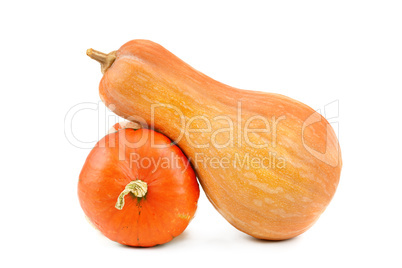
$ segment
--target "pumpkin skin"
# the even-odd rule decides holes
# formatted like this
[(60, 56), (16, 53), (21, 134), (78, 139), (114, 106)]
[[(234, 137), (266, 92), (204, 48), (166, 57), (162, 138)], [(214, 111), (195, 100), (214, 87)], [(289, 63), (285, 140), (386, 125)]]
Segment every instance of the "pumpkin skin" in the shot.
[[(102, 68), (104, 75), (99, 85), (100, 97), (106, 105), (114, 104), (114, 113), (133, 121), (142, 121), (176, 142), (192, 162), (200, 182), (208, 198), (214, 206), (234, 227), (256, 238), (272, 240), (281, 240), (295, 237), (310, 228), (323, 212), (333, 197), (339, 181), (342, 164), (339, 145), (335, 132), (325, 118), (306, 105), (283, 95), (266, 93), (237, 89), (221, 83), (197, 71), (158, 44), (145, 40), (133, 40), (123, 45), (119, 50), (112, 52), (114, 58), (106, 68)], [(205, 165), (196, 159), (200, 155), (210, 159), (228, 157), (231, 162), (237, 156), (240, 161), (249, 157), (264, 159), (273, 156), (283, 160), (281, 165), (252, 167), (232, 164), (228, 167)], [(246, 125), (252, 129), (267, 129), (267, 131), (246, 136)], [(219, 131), (228, 127), (232, 128), (234, 134)], [(266, 125), (264, 118), (270, 123), (270, 131)], [(218, 146), (226, 143), (229, 146)], [(265, 145), (269, 147), (257, 148)], [(206, 145), (201, 149), (199, 145)]]
[[(78, 196), (82, 208), (89, 219), (99, 231), (112, 240), (125, 245), (143, 247), (149, 247), (168, 242), (183, 232), (195, 214), (199, 193), (199, 187), (193, 170), (180, 149), (176, 146), (165, 136), (152, 130), (144, 129), (137, 130), (126, 128), (110, 134), (101, 139), (89, 154), (80, 174), (78, 186)], [(124, 207), (120, 210), (115, 207), (117, 199), (128, 183), (139, 179), (148, 185), (146, 196), (139, 198), (130, 193), (124, 197)], [(152, 144), (163, 146), (163, 148), (155, 148)], [(150, 159), (142, 163), (139, 159)]]

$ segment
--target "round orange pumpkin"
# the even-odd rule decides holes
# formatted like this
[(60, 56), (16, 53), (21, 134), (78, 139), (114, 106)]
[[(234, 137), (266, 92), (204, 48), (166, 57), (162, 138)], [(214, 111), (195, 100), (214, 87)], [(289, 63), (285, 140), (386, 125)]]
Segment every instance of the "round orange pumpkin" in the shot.
[(179, 148), (175, 145), (163, 134), (147, 129), (141, 129), (137, 130), (126, 128), (110, 134), (101, 139), (90, 153), (84, 165), (79, 178), (78, 189), (78, 194), (81, 206), (89, 220), (108, 238), (119, 243), (132, 246), (148, 247), (168, 242), (183, 232), (193, 217), (195, 213), (199, 196), (199, 187), (194, 172), (187, 159)]

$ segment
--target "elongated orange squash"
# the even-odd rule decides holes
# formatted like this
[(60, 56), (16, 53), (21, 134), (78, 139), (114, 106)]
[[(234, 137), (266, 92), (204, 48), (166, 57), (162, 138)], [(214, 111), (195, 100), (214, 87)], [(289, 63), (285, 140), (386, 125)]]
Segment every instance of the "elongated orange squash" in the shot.
[(191, 161), (206, 195), (218, 211), (236, 228), (256, 238), (275, 240), (292, 238), (306, 231), (321, 215), (333, 197), (339, 181), (342, 164), (338, 140), (331, 126), (322, 116), (306, 105), (283, 95), (242, 90), (220, 83), (197, 71), (158, 44), (145, 40), (133, 40), (123, 45), (119, 50), (106, 54), (89, 49), (86, 54), (101, 62), (104, 75), (99, 86), (101, 99), (117, 114), (132, 121), (137, 121), (166, 135), (177, 143)]

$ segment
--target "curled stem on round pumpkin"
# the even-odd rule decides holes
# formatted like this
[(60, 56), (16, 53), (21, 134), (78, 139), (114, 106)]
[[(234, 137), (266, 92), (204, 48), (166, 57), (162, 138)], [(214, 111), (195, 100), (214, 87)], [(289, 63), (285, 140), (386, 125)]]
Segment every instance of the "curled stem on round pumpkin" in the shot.
[(101, 70), (102, 74), (104, 74), (108, 68), (112, 65), (116, 58), (116, 51), (113, 51), (108, 54), (103, 53), (94, 49), (90, 48), (91, 49), (87, 49), (86, 54), (91, 58), (97, 61), (101, 64)]
[(136, 197), (140, 198), (145, 196), (147, 192), (147, 183), (140, 180), (134, 180), (127, 184), (125, 188), (120, 194), (118, 198), (115, 206), (118, 210), (122, 210), (126, 201), (124, 199), (127, 194), (131, 193)]

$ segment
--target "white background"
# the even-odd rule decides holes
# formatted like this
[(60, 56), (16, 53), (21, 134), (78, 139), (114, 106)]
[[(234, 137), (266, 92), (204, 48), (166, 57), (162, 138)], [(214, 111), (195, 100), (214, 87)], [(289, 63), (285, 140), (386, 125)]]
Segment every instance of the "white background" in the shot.
[[(1, 203), (0, 237), (2, 248), (0, 263), (1, 267), (114, 267), (190, 267), (194, 266), (245, 267), (327, 267), (375, 265), (385, 267), (401, 267), (401, 248), (402, 134), (401, 120), (402, 64), (402, 5), (401, 1), (184, 1), (38, 1), (2, 1), (0, 8), (1, 40), (0, 44), (1, 126)], [(64, 119), (70, 108), (84, 102), (99, 104), (98, 85), (101, 78), (99, 65), (84, 54), (89, 47), (107, 52), (115, 50), (130, 39), (149, 39), (161, 44), (194, 67), (217, 80), (239, 88), (281, 93), (301, 101), (321, 111), (327, 104), (339, 103), (338, 111), (331, 109), (331, 122), (338, 127), (344, 165), (338, 190), (332, 202), (317, 223), (308, 231), (297, 238), (281, 242), (258, 241), (236, 230), (217, 213), (202, 192), (196, 216), (182, 235), (165, 245), (147, 249), (124, 247), (105, 238), (88, 224), (79, 205), (76, 191), (78, 176), (89, 150), (75, 147), (65, 138)], [(98, 120), (98, 112), (88, 110), (75, 115), (71, 128), (76, 137), (89, 143), (88, 148), (105, 133), (105, 123)]]

